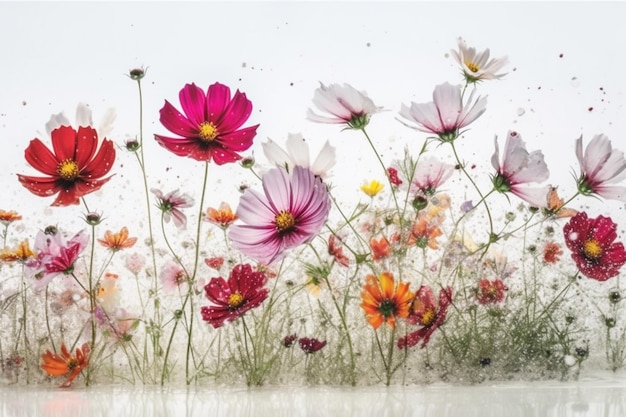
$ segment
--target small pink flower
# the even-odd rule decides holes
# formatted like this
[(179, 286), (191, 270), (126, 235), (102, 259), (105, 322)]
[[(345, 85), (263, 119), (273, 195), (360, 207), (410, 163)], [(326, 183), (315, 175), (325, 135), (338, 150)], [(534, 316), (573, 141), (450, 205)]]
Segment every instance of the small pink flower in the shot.
[(146, 263), (146, 257), (136, 252), (126, 256), (125, 261), (125, 265), (128, 270), (136, 276), (139, 274)]
[(449, 83), (445, 83), (435, 87), (433, 94), (433, 102), (419, 104), (412, 101), (410, 107), (402, 103), (400, 115), (418, 126), (413, 126), (400, 121), (407, 126), (420, 131), (436, 134), (442, 142), (453, 142), (460, 134), (460, 130), (473, 122), (486, 111), (486, 98), (480, 97), (473, 101), (474, 90), (464, 105), (460, 87), (454, 86)]
[(327, 86), (320, 82), (320, 87), (315, 91), (313, 102), (321, 111), (329, 114), (329, 116), (319, 115), (310, 109), (307, 111), (307, 118), (314, 122), (336, 124), (345, 124), (354, 129), (363, 129), (369, 122), (371, 115), (381, 110), (381, 108), (376, 106), (366, 93), (357, 90), (348, 84), (332, 84)]
[(178, 288), (182, 285), (188, 282), (188, 277), (185, 271), (181, 266), (181, 265), (173, 261), (169, 260), (164, 266), (159, 276), (161, 281), (163, 285), (164, 290), (172, 292)]
[(418, 161), (411, 184), (411, 192), (415, 194), (423, 194), (429, 196), (436, 194), (438, 188), (451, 177), (455, 170), (455, 165), (447, 164), (433, 157), (428, 157)]
[(489, 48), (479, 53), (472, 47), (468, 47), (463, 39), (458, 37), (458, 51), (452, 50), (452, 54), (461, 67), (465, 78), (468, 83), (475, 83), (484, 80), (498, 79), (507, 74), (495, 74), (506, 65), (508, 61), (507, 57), (489, 60), (490, 53)]
[(218, 165), (234, 162), (242, 158), (238, 153), (247, 150), (252, 144), (258, 125), (245, 128), (240, 127), (246, 122), (252, 111), (252, 104), (245, 95), (237, 90), (232, 99), (230, 88), (220, 83), (213, 83), (208, 89), (206, 93), (194, 84), (186, 84), (179, 94), (180, 103), (185, 114), (180, 113), (175, 107), (166, 100), (164, 105), (160, 112), (160, 120), (164, 127), (174, 134), (182, 136), (174, 138), (159, 135), (155, 135), (156, 141), (162, 146), (178, 156), (185, 156), (200, 161), (213, 161)]
[(501, 163), (497, 136), (495, 140), (495, 151), (491, 159), (492, 165), (498, 172), (492, 179), (495, 189), (502, 193), (511, 192), (534, 207), (542, 208), (547, 206), (547, 196), (550, 190), (549, 186), (534, 189), (525, 187), (524, 184), (546, 181), (549, 176), (549, 171), (544, 161), (544, 157), (541, 151), (537, 150), (530, 153), (526, 150), (525, 144), (521, 137), (518, 133), (511, 131), (508, 135), (505, 145), (503, 158)]
[(576, 153), (580, 166), (581, 173), (577, 181), (578, 189), (580, 193), (587, 196), (595, 194), (607, 199), (613, 199), (626, 202), (626, 187), (612, 185), (626, 179), (626, 160), (622, 151), (616, 150), (612, 148), (610, 140), (604, 134), (600, 134), (593, 137), (591, 141), (587, 146), (583, 155), (582, 142), (582, 136), (577, 139), (576, 144)]
[(175, 190), (165, 195), (159, 190), (154, 188), (149, 190), (157, 196), (157, 207), (162, 211), (163, 219), (167, 223), (171, 218), (175, 225), (180, 228), (184, 228), (186, 224), (187, 219), (184, 213), (179, 208), (187, 208), (192, 206), (195, 202), (193, 198), (187, 194), (179, 194), (179, 190)]

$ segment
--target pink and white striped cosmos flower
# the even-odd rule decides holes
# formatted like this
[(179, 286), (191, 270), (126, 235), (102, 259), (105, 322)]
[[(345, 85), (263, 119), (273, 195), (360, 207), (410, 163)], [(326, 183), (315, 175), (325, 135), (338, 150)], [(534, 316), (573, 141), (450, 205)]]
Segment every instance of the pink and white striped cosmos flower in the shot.
[(433, 94), (433, 102), (423, 103), (411, 102), (410, 107), (402, 103), (400, 115), (417, 126), (412, 125), (401, 122), (411, 128), (421, 131), (436, 134), (442, 142), (453, 142), (459, 135), (461, 129), (469, 125), (484, 113), (486, 109), (486, 97), (479, 97), (473, 101), (474, 90), (464, 105), (460, 87), (447, 83), (435, 86)]
[(451, 164), (448, 164), (434, 157), (428, 157), (418, 161), (411, 184), (410, 190), (414, 193), (420, 193), (429, 196), (431, 196), (435, 194), (440, 186), (451, 177), (455, 170), (455, 166)]
[(309, 109), (307, 113), (307, 118), (314, 122), (336, 124), (345, 124), (354, 129), (363, 129), (369, 122), (371, 115), (381, 110), (381, 107), (376, 106), (372, 100), (366, 93), (357, 90), (349, 84), (332, 84), (327, 86), (320, 82), (320, 87), (315, 90), (313, 101), (314, 105), (320, 110), (329, 114), (328, 116), (320, 115)]
[(300, 166), (295, 166), (290, 174), (284, 168), (274, 168), (262, 177), (263, 194), (251, 189), (246, 189), (240, 200), (236, 215), (244, 224), (234, 224), (229, 229), (229, 235), (233, 247), (249, 257), (267, 265), (283, 257), (285, 251), (310, 241), (321, 230), (327, 219), (330, 208), (330, 200), (326, 185), (308, 169)]
[(577, 139), (576, 144), (576, 153), (580, 166), (580, 175), (577, 181), (578, 190), (582, 194), (587, 196), (595, 194), (604, 198), (617, 200), (626, 202), (626, 187), (612, 185), (623, 180), (626, 178), (626, 160), (622, 151), (616, 150), (612, 148), (611, 143), (607, 136), (600, 134), (594, 136), (591, 141), (587, 146), (583, 155), (582, 136)]
[(547, 180), (549, 176), (549, 171), (544, 161), (544, 155), (538, 150), (529, 153), (526, 149), (525, 143), (517, 132), (512, 131), (508, 134), (501, 163), (497, 136), (494, 140), (495, 150), (491, 160), (493, 166), (498, 172), (492, 179), (495, 190), (502, 193), (511, 192), (534, 207), (542, 208), (547, 206), (547, 197), (550, 187), (546, 186), (539, 188), (528, 188), (523, 185), (530, 183), (538, 183)]

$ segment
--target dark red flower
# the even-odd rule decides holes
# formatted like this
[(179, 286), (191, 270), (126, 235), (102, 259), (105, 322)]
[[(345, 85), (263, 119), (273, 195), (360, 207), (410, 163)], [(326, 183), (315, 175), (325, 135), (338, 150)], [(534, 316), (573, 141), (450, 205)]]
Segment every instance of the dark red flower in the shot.
[(287, 348), (291, 348), (297, 339), (297, 335), (295, 334), (290, 334), (292, 335), (285, 336), (283, 340), (283, 346)]
[(232, 321), (241, 316), (246, 312), (260, 305), (268, 296), (269, 290), (263, 287), (267, 281), (266, 275), (262, 272), (255, 270), (248, 264), (239, 264), (234, 267), (227, 281), (223, 277), (211, 278), (210, 282), (204, 287), (206, 297), (215, 305), (201, 307), (201, 313), (203, 320), (207, 321), (215, 328), (221, 327), (225, 321)]
[(397, 345), (401, 349), (415, 346), (421, 339), (422, 343), (421, 348), (426, 347), (433, 333), (445, 320), (448, 308), (452, 300), (452, 287), (442, 288), (439, 295), (439, 305), (437, 305), (431, 288), (426, 286), (422, 285), (416, 294), (411, 313), (407, 319), (409, 323), (421, 325), (422, 327), (415, 331), (399, 339)]
[(347, 267), (349, 266), (349, 259), (344, 253), (341, 245), (336, 243), (336, 240), (340, 240), (335, 238), (335, 235), (330, 234), (328, 242), (328, 250), (329, 254), (333, 256), (335, 261), (340, 265)]
[(307, 354), (311, 354), (316, 352), (323, 348), (327, 343), (327, 341), (321, 341), (315, 338), (311, 338), (303, 337), (298, 340), (299, 345), (302, 350)]
[(478, 285), (478, 289), (477, 298), (480, 304), (491, 304), (498, 303), (504, 300), (505, 292), (507, 289), (502, 280), (498, 279), (492, 281), (488, 279), (481, 279)]
[(155, 135), (155, 139), (160, 145), (179, 156), (185, 156), (201, 161), (213, 161), (219, 165), (234, 162), (243, 158), (237, 153), (247, 150), (252, 144), (258, 125), (240, 129), (252, 112), (252, 103), (238, 89), (232, 99), (230, 88), (219, 83), (211, 84), (206, 93), (194, 84), (187, 84), (179, 93), (180, 102), (185, 115), (181, 113), (171, 104), (166, 99), (164, 107), (160, 111), (160, 120), (164, 127), (173, 133), (182, 137), (171, 138), (160, 135)]
[(589, 278), (604, 281), (619, 274), (619, 270), (626, 262), (626, 252), (621, 242), (614, 242), (617, 237), (617, 226), (611, 219), (600, 215), (596, 219), (588, 218), (586, 212), (580, 212), (570, 219), (563, 229), (566, 245), (572, 252), (572, 257), (581, 273)]
[(65, 206), (79, 203), (79, 198), (100, 189), (111, 177), (103, 178), (112, 168), (115, 158), (116, 152), (112, 141), (104, 139), (98, 151), (98, 138), (96, 130), (90, 127), (79, 127), (77, 131), (69, 126), (61, 126), (51, 132), (52, 147), (53, 151), (49, 149), (37, 138), (33, 139), (25, 151), (25, 159), (35, 169), (46, 175), (42, 177), (30, 176), (18, 174), (18, 179), (23, 186), (36, 195), (46, 197), (58, 194), (51, 206)]

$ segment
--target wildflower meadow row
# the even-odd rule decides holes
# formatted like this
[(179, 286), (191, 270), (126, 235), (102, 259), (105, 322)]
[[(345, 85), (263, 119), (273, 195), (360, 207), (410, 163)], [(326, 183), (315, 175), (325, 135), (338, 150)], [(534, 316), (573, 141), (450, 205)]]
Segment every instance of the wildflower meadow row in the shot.
[[(343, 158), (325, 137), (318, 155), (312, 159), (308, 144), (319, 140), (290, 132), (284, 145), (270, 138), (259, 144), (267, 163), (257, 162), (251, 152), (261, 123), (252, 120), (253, 101), (244, 93), (217, 82), (205, 87), (192, 83), (182, 86), (177, 103), (165, 100), (153, 140), (145, 140), (142, 111), (137, 136), (120, 140), (113, 135), (114, 113), (107, 112), (99, 129), (94, 127), (91, 108), (79, 103), (74, 124), (61, 112), (45, 124), (48, 137), (33, 138), (25, 149), (25, 169), (16, 180), (58, 213), (56, 224), (37, 224), (38, 219), (23, 219), (18, 204), (0, 211), (3, 249), (0, 253), (0, 359), (3, 383), (31, 384), (57, 377), (60, 387), (116, 381), (149, 384), (185, 383), (278, 384), (286, 383), (367, 385), (521, 378), (576, 378), (587, 360), (616, 371), (624, 366), (626, 342), (619, 280), (626, 256), (616, 223), (608, 215), (581, 210), (573, 203), (588, 198), (626, 202), (626, 158), (603, 133), (572, 140), (579, 169), (572, 182), (573, 193), (562, 199), (557, 186), (549, 183), (549, 163), (520, 128), (494, 139), (491, 161), (482, 161), (488, 176), (469, 166), (458, 148), (487, 111), (488, 97), (479, 94), (482, 83), (506, 81), (507, 58), (490, 58), (490, 50), (479, 52), (461, 39), (452, 54), (463, 77), (434, 87), (432, 101), (401, 103), (395, 117), (414, 144), (391, 156), (377, 151), (385, 143), (367, 131), (384, 109), (365, 93), (348, 84), (319, 84), (306, 115), (310, 122), (336, 125), (336, 141), (347, 131), (357, 132), (373, 155), (373, 179), (355, 187), (354, 199), (337, 198), (333, 181), (354, 179), (331, 175), (337, 158)], [(195, 194), (184, 181), (173, 189), (161, 189), (145, 152), (149, 148), (185, 159), (202, 184)], [(141, 222), (125, 223), (95, 192), (113, 186), (122, 172), (139, 179), (128, 192), (142, 197)], [(240, 187), (239, 200), (228, 203), (212, 192), (212, 182), (232, 175), (233, 170), (246, 170), (250, 183)], [(147, 70), (136, 67), (128, 75), (137, 85), (140, 109), (147, 108), (141, 88)], [(78, 216), (85, 225), (74, 231), (64, 221)], [(120, 155), (135, 161), (119, 165)]]

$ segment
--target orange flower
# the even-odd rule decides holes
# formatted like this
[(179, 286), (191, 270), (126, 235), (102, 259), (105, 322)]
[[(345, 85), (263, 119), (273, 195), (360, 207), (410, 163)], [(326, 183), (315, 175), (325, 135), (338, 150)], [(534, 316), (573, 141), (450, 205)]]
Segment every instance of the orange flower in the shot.
[(372, 252), (373, 260), (378, 261), (387, 257), (391, 254), (391, 247), (388, 240), (384, 237), (380, 238), (382, 239), (377, 240), (373, 237), (370, 241), (370, 245)]
[(64, 343), (61, 346), (61, 356), (48, 350), (42, 356), (43, 363), (39, 366), (50, 376), (67, 376), (66, 381), (59, 386), (62, 387), (70, 387), (72, 382), (80, 372), (88, 366), (89, 362), (90, 347), (87, 343), (83, 344), (81, 348), (76, 350), (76, 356), (71, 356)]
[(224, 229), (237, 220), (237, 216), (233, 212), (228, 203), (222, 202), (219, 207), (219, 209), (216, 209), (209, 207), (205, 216), (207, 221), (217, 225)]
[(105, 232), (104, 239), (98, 239), (98, 242), (103, 246), (108, 248), (114, 252), (127, 248), (131, 247), (136, 243), (137, 239), (136, 237), (128, 238), (128, 231), (127, 227), (122, 227), (119, 233), (113, 233), (108, 230)]
[(377, 279), (374, 275), (368, 275), (361, 294), (362, 300), (361, 306), (365, 312), (367, 320), (374, 329), (378, 329), (383, 322), (387, 323), (391, 328), (395, 328), (396, 317), (400, 318), (404, 318), (408, 317), (414, 297), (413, 293), (409, 291), (409, 283), (401, 282), (395, 287), (393, 274), (384, 271)]
[(408, 245), (416, 244), (419, 248), (424, 248), (428, 247), (435, 250), (439, 248), (436, 238), (442, 235), (441, 230), (437, 226), (430, 223), (427, 218), (428, 217), (420, 216), (413, 226), (407, 242)]
[(559, 261), (561, 256), (563, 252), (559, 244), (554, 242), (547, 242), (543, 249), (543, 258), (544, 262), (549, 263), (555, 263)]
[(572, 217), (579, 212), (576, 210), (563, 207), (564, 205), (564, 200), (559, 197), (557, 191), (557, 187), (551, 187), (547, 197), (547, 206), (544, 212), (548, 217), (559, 218)]
[(22, 216), (18, 214), (18, 213), (14, 211), (10, 211), (0, 210), (0, 223), (2, 223), (6, 225), (15, 221), (23, 219), (22, 218)]
[(5, 248), (0, 252), (0, 259), (4, 262), (13, 262), (17, 261), (23, 263), (27, 261), (28, 259), (36, 257), (35, 253), (30, 249), (29, 245), (28, 240), (24, 240), (13, 250)]

